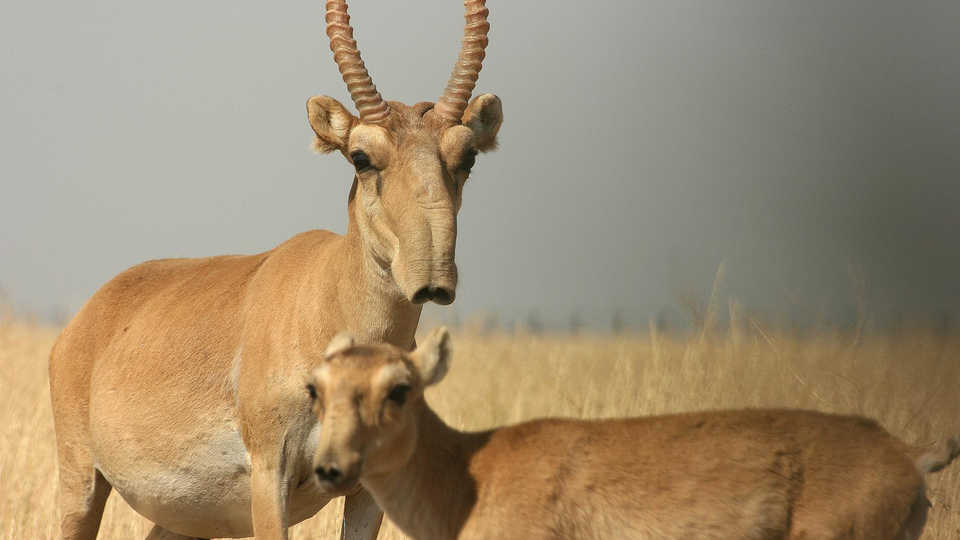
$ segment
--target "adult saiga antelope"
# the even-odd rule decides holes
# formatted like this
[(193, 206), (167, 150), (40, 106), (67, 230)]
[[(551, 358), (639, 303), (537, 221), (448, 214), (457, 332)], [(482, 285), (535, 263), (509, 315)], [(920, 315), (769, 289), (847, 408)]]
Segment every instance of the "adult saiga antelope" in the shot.
[(906, 540), (920, 537), (928, 509), (922, 474), (939, 470), (960, 454), (960, 436), (941, 449), (915, 458), (910, 448), (869, 419), (797, 410), (738, 410), (597, 421), (546, 419), (483, 432), (463, 433), (448, 427), (423, 400), (423, 389), (440, 381), (448, 369), (449, 335), (439, 328), (411, 354), (391, 345), (359, 346), (347, 335), (336, 336), (312, 373), (299, 376), (306, 384), (301, 399), (310, 403), (323, 427), (313, 464), (321, 489), (337, 489), (360, 481), (395, 524), (415, 539), (644, 539), (757, 540), (792, 539)]
[[(450, 303), (454, 300), (457, 277), (454, 253), (461, 194), (477, 153), (493, 149), (502, 117), (500, 99), (487, 93), (468, 102), (480, 70), (489, 28), (484, 0), (467, 0), (464, 41), (447, 88), (437, 102), (412, 105), (384, 101), (371, 81), (358, 51), (344, 0), (326, 3), (327, 32), (335, 60), (360, 114), (357, 118), (332, 97), (318, 96), (307, 100), (307, 112), (318, 152), (340, 151), (356, 168), (348, 203), (349, 223), (344, 237), (325, 231), (305, 232), (260, 255), (150, 261), (129, 269), (103, 286), (67, 326), (50, 354), (50, 381), (58, 451), (62, 534), (67, 539), (94, 539), (111, 488), (156, 525), (148, 538), (231, 537), (286, 538), (286, 527), (314, 515), (330, 498), (316, 489), (311, 462), (319, 428), (302, 396), (303, 384), (291, 382), (305, 370), (304, 358), (321, 353), (337, 331), (348, 330), (365, 339), (411, 349), (423, 302)], [(344, 535), (365, 540), (376, 535), (382, 515), (368, 495), (359, 492), (346, 498)]]

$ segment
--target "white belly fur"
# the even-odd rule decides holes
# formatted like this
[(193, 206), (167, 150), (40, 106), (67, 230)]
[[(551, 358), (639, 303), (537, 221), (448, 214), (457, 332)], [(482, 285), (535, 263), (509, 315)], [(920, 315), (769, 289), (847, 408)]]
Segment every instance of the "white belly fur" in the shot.
[(166, 453), (162, 462), (150, 459), (152, 453), (117, 451), (117, 447), (132, 448), (119, 443), (111, 450), (97, 452), (99, 470), (121, 496), (139, 513), (168, 530), (189, 536), (214, 537), (239, 537), (252, 535), (250, 515), (250, 472), (249, 457), (237, 429), (225, 429), (199, 437), (188, 437), (189, 441), (183, 440), (167, 440), (171, 452)]
[[(166, 445), (168, 450), (162, 460), (147, 461), (157, 452), (123, 451), (138, 447), (115, 440), (113, 445), (97, 450), (97, 467), (114, 488), (135, 511), (166, 529), (183, 535), (208, 538), (253, 536), (250, 508), (250, 457), (242, 441), (239, 430), (231, 423), (211, 432), (165, 438), (160, 433), (156, 439)], [(316, 484), (309, 478), (301, 486), (297, 480), (291, 481), (288, 508), (288, 523), (292, 525), (312, 516), (328, 502), (329, 498), (316, 493)], [(319, 424), (312, 431), (308, 447), (315, 443), (319, 430)], [(313, 454), (305, 452), (304, 458)]]

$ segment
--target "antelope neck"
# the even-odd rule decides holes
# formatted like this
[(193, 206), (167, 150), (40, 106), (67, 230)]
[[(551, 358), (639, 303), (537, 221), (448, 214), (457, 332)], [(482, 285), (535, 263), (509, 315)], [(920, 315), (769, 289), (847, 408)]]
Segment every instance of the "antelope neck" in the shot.
[(349, 209), (349, 221), (347, 231), (340, 244), (337, 260), (341, 261), (336, 284), (336, 300), (347, 324), (347, 329), (371, 342), (387, 342), (406, 349), (412, 348), (422, 306), (410, 302), (403, 294), (390, 269), (375, 258), (373, 252), (364, 240), (354, 216), (353, 201)]
[(410, 461), (397, 471), (387, 474), (362, 478), (361, 481), (387, 515), (406, 533), (416, 538), (453, 539), (459, 534), (476, 503), (478, 491), (476, 480), (469, 471), (472, 457), (488, 440), (491, 432), (461, 432), (448, 426), (424, 403), (419, 416), (417, 442)]

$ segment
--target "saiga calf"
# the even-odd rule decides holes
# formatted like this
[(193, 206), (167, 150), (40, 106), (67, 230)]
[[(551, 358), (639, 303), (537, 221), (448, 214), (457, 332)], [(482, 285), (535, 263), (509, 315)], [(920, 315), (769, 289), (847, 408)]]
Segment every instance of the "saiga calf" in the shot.
[(344, 334), (335, 338), (308, 379), (301, 399), (313, 402), (313, 411), (323, 428), (314, 460), (316, 479), (322, 490), (348, 490), (359, 481), (403, 532), (419, 540), (468, 539), (810, 539), (906, 540), (919, 538), (928, 512), (922, 474), (943, 468), (960, 453), (960, 438), (952, 439), (943, 450), (914, 458), (910, 448), (869, 419), (799, 410), (740, 410), (596, 421), (545, 419), (477, 433), (463, 433), (446, 426), (423, 400), (423, 389), (442, 380), (450, 357), (449, 334), (440, 328), (411, 354), (391, 345), (363, 346)]

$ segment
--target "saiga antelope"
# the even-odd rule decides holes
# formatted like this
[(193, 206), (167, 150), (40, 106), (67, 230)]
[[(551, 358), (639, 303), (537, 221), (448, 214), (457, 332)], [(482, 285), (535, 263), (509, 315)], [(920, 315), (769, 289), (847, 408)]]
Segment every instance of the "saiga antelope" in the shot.
[(915, 458), (910, 448), (869, 419), (799, 410), (737, 410), (596, 421), (545, 419), (482, 432), (466, 433), (449, 428), (423, 400), (423, 389), (443, 379), (451, 353), (447, 331), (439, 328), (411, 354), (391, 345), (356, 345), (348, 335), (336, 336), (312, 373), (299, 376), (305, 384), (301, 399), (310, 403), (323, 428), (313, 462), (320, 489), (345, 489), (360, 481), (386, 513), (407, 535), (417, 539), (668, 539), (732, 540), (815, 539), (906, 540), (920, 537), (928, 509), (922, 474), (943, 468), (960, 453), (960, 437), (951, 440), (942, 450)]
[[(150, 261), (131, 268), (104, 285), (68, 324), (50, 354), (50, 380), (59, 464), (59, 502), (64, 539), (94, 539), (107, 496), (114, 488), (135, 510), (157, 524), (148, 538), (229, 537), (287, 538), (286, 527), (315, 514), (331, 497), (316, 490), (311, 462), (319, 428), (302, 397), (302, 385), (290, 383), (305, 369), (304, 359), (321, 352), (337, 331), (348, 330), (363, 338), (411, 349), (423, 302), (450, 303), (454, 300), (457, 275), (454, 257), (460, 195), (477, 153), (494, 149), (502, 115), (499, 98), (487, 93), (468, 102), (480, 70), (489, 28), (484, 0), (467, 0), (463, 45), (449, 82), (438, 102), (412, 105), (384, 101), (372, 83), (358, 51), (344, 0), (326, 3), (327, 32), (334, 58), (360, 114), (357, 118), (335, 99), (321, 95), (307, 100), (307, 112), (318, 152), (340, 151), (356, 169), (348, 203), (349, 223), (344, 237), (325, 231), (305, 232), (260, 255)], [(359, 491), (346, 499), (344, 531), (348, 539), (375, 537), (382, 515), (368, 495)]]

